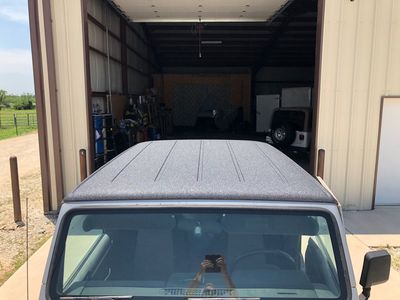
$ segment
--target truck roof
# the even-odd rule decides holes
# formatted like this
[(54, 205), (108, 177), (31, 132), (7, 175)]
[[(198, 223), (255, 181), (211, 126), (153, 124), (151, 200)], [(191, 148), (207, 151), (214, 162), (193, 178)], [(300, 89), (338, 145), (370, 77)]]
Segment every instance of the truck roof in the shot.
[(76, 188), (64, 201), (135, 200), (249, 200), (319, 202), (337, 203), (334, 197), (314, 178), (293, 161), (276, 149), (266, 143), (251, 141), (227, 140), (165, 140), (140, 143), (130, 148), (104, 166), (89, 177)]

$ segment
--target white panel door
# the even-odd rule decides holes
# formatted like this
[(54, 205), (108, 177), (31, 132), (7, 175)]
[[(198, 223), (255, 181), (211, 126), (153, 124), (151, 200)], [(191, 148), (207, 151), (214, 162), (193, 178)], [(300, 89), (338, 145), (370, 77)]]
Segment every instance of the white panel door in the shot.
[(382, 116), (380, 138), (377, 177), (375, 203), (378, 205), (400, 205), (400, 97), (398, 98), (386, 98), (384, 99)]
[(256, 95), (256, 111), (257, 115), (256, 120), (256, 132), (265, 132), (270, 129), (273, 113), (275, 109), (279, 108), (280, 95)]

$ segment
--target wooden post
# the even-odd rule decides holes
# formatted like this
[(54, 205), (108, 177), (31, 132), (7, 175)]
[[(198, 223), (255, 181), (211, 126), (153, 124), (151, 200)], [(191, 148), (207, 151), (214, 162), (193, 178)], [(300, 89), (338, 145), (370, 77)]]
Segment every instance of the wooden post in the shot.
[(13, 201), (14, 217), (14, 221), (17, 223), (21, 223), (22, 221), (21, 209), (20, 194), (19, 182), (18, 169), (17, 159), (15, 156), (11, 156), (13, 157), (10, 157), (10, 165), (11, 179), (12, 191)]
[(80, 164), (80, 177), (81, 181), (85, 180), (87, 176), (87, 164), (86, 151), (85, 149), (81, 149), (79, 150)]
[(18, 137), (18, 127), (16, 114), (14, 112), (14, 117), (13, 115), (14, 119), (14, 125), (16, 130), (16, 134)]
[(323, 180), (324, 176), (324, 172), (325, 154), (325, 150), (323, 149), (319, 149), (318, 152), (318, 157), (317, 172), (317, 176), (321, 177)]

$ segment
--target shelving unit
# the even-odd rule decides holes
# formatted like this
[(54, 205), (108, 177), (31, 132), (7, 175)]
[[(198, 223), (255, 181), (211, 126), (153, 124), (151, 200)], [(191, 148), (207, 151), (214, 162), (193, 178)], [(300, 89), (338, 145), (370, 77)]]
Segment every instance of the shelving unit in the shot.
[(114, 138), (113, 135), (113, 119), (111, 114), (92, 114), (93, 121), (95, 145), (95, 168), (98, 168), (110, 160), (116, 155)]

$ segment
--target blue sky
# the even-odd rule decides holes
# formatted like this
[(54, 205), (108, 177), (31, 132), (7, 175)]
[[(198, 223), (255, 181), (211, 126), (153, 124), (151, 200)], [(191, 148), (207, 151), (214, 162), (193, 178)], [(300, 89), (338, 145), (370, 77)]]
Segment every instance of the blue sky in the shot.
[(10, 94), (20, 94), (26, 92), (34, 93), (34, 89), (32, 67), (30, 41), (28, 9), (28, 0), (0, 0), (0, 89), (6, 90)]

